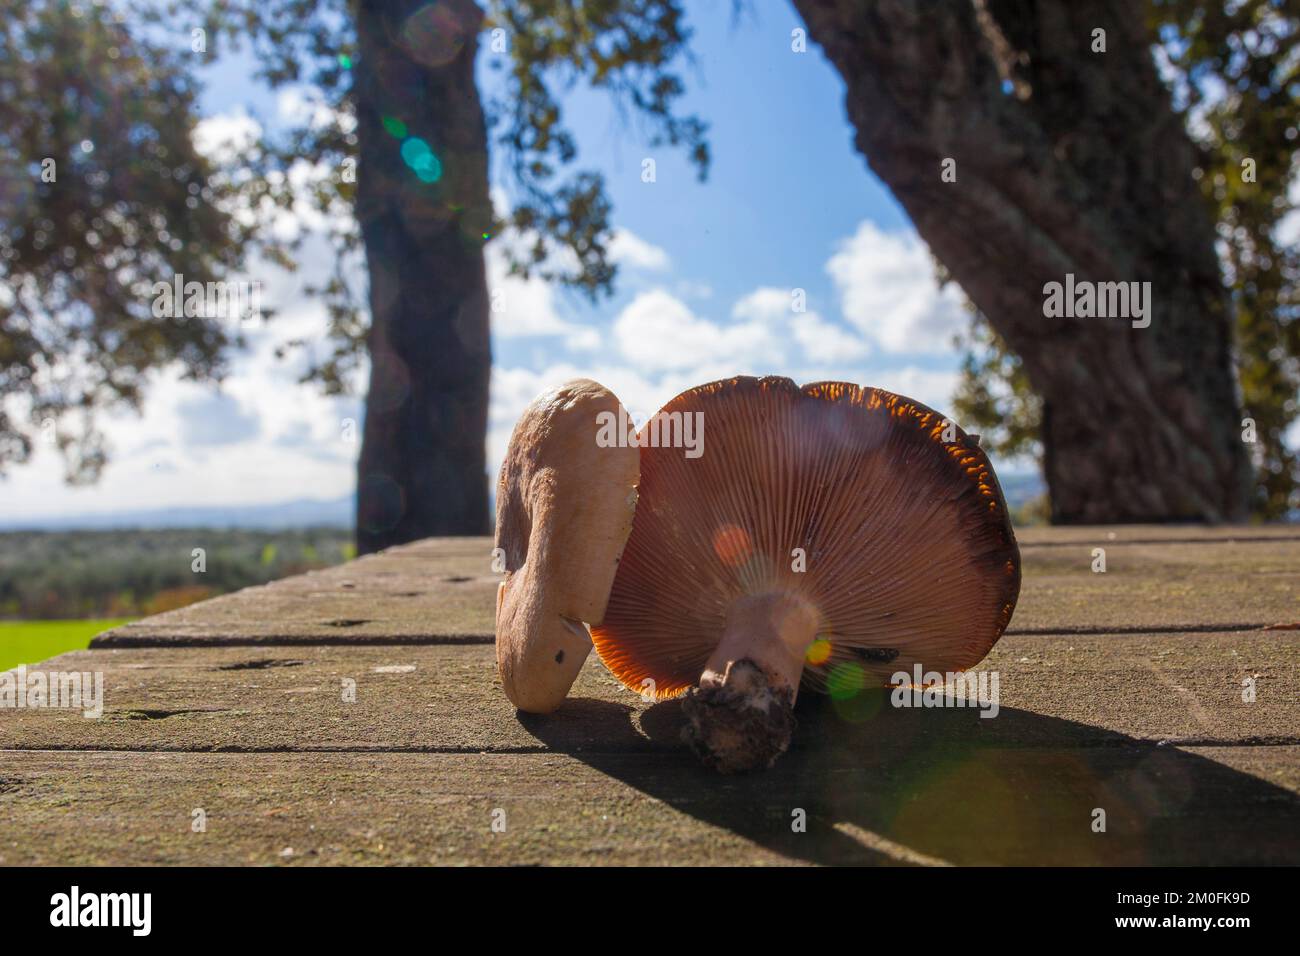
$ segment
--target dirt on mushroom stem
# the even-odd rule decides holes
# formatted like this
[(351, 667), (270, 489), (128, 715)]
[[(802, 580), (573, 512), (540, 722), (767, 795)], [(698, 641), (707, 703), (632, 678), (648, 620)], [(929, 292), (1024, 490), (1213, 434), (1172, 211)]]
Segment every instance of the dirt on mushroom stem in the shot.
[(721, 684), (689, 690), (683, 701), (683, 711), (688, 721), (682, 737), (706, 765), (722, 773), (739, 773), (768, 768), (788, 749), (797, 723), (793, 713), (794, 695), (791, 689), (774, 685), (768, 675), (752, 660), (746, 658), (730, 664)]
[(697, 689), (690, 690), (682, 706), (689, 722), (683, 737), (707, 765), (725, 774), (768, 768), (788, 749), (796, 724), (793, 708), (802, 674), (806, 650), (817, 634), (820, 618), (816, 608), (797, 593), (777, 592), (743, 598), (733, 603), (721, 641), (707, 663)]

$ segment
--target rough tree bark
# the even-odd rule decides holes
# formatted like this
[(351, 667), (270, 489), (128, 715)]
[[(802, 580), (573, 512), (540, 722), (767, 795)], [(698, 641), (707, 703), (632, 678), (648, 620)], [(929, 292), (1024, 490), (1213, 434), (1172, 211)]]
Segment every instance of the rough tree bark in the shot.
[[(1230, 303), (1219, 273), (1211, 218), (1192, 177), (1194, 150), (1155, 70), (1142, 2), (1106, 0), (1080, 4), (1046, 0), (792, 0), (847, 85), (847, 109), (859, 149), (906, 209), (933, 252), (1019, 356), (1044, 404), (1043, 439), (1053, 521), (1064, 523), (1239, 519), (1245, 516), (1252, 471), (1240, 435), (1240, 413), (1230, 351)], [(1090, 281), (1150, 281), (1153, 301), (1148, 329), (1117, 319), (1045, 319), (1043, 286), (1069, 274)], [(941, 180), (941, 162), (956, 160), (956, 183)], [(1093, 52), (1094, 29), (1105, 29), (1106, 52)]]
[[(483, 235), (490, 227), (485, 120), (473, 76), (482, 11), (470, 0), (452, 0), (432, 6), (411, 0), (363, 0), (357, 4), (358, 57), (355, 72), (359, 154), (356, 209), (367, 253), (372, 321), (368, 344), (372, 363), (362, 447), (358, 465), (357, 542), (361, 553), (432, 535), (473, 535), (489, 533), (485, 441), (491, 358)], [(417, 148), (402, 145), (413, 137), (424, 141), (439, 163), (420, 161)], [(430, 178), (440, 165), (440, 176), (433, 182), (421, 180), (417, 168)]]

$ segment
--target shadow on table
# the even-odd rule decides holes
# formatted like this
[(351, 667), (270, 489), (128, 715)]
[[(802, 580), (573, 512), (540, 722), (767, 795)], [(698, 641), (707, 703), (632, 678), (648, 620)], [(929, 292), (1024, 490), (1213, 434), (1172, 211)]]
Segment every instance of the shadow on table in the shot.
[[(662, 702), (639, 712), (624, 705), (583, 698), (571, 700), (558, 714), (576, 707), (586, 721), (601, 721), (619, 745), (636, 732), (637, 747), (574, 750), (552, 720), (530, 717), (525, 726), (543, 742), (674, 808), (789, 857), (818, 863), (1089, 865), (1294, 864), (1300, 862), (1300, 798), (1282, 788), (1200, 756), (1076, 722), (1005, 708), (992, 720), (973, 709), (895, 709), (885, 693), (868, 692), (846, 703), (809, 695), (797, 706), (799, 725), (793, 749), (768, 771), (729, 778), (703, 768), (679, 741), (684, 720), (679, 701)], [(1105, 832), (1094, 832), (1098, 809), (1105, 812)], [(800, 810), (807, 822), (804, 833), (796, 830)]]

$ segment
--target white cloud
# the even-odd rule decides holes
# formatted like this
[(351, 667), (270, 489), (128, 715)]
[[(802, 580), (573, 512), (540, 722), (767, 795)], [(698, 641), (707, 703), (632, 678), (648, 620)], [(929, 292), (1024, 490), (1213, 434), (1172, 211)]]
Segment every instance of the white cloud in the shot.
[(850, 361), (865, 357), (870, 351), (870, 346), (862, 334), (848, 331), (830, 322), (813, 311), (796, 316), (791, 333), (800, 345), (808, 359), (818, 363), (825, 362)]
[[(34, 519), (44, 515), (95, 513), (182, 506), (254, 504), (302, 498), (335, 498), (352, 492), (362, 417), (360, 398), (329, 398), (314, 386), (297, 384), (309, 356), (296, 351), (277, 358), (276, 348), (290, 338), (308, 338), (311, 349), (326, 349), (321, 333), (328, 321), (322, 302), (304, 296), (303, 285), (321, 282), (333, 267), (326, 241), (314, 235), (305, 240), (300, 271), (291, 274), (259, 259), (229, 280), (263, 283), (263, 306), (280, 308), (273, 320), (242, 328), (248, 347), (230, 353), (230, 371), (220, 388), (184, 380), (178, 367), (150, 375), (140, 415), (124, 409), (100, 416), (99, 424), (110, 442), (110, 462), (97, 485), (72, 488), (63, 483), (63, 464), (57, 452), (38, 443), (31, 463), (11, 470), (0, 488), (0, 517)], [(352, 383), (363, 388), (368, 371), (363, 368)], [(356, 435), (343, 427), (346, 418), (356, 422)]]
[(732, 310), (732, 316), (763, 324), (793, 338), (800, 346), (808, 359), (816, 363), (860, 360), (870, 352), (870, 346), (862, 334), (850, 331), (828, 320), (813, 310), (794, 312), (794, 290), (774, 287), (760, 287), (737, 301)]
[(182, 401), (177, 409), (183, 424), (180, 434), (183, 445), (199, 447), (232, 445), (256, 438), (260, 431), (260, 419), (255, 412), (243, 408), (239, 401), (228, 394), (217, 390)]
[(1275, 227), (1274, 232), (1275, 241), (1280, 245), (1289, 246), (1300, 244), (1300, 176), (1296, 176), (1291, 182), (1288, 189), (1288, 200), (1294, 208), (1279, 220)]
[(703, 300), (713, 298), (713, 288), (706, 282), (684, 279), (677, 282), (674, 288), (677, 295), (685, 298)]
[(319, 90), (309, 87), (293, 87), (280, 90), (277, 96), (276, 104), (279, 117), (286, 122), (295, 125), (307, 125), (316, 130), (336, 126), (346, 133), (354, 131), (356, 126), (355, 117), (349, 114), (333, 108), (326, 104)]
[(588, 353), (601, 347), (601, 336), (598, 328), (568, 321), (561, 316), (556, 303), (556, 292), (552, 285), (535, 275), (526, 279), (517, 275), (510, 275), (505, 246), (493, 242), (487, 248), (486, 260), (492, 307), (490, 319), (493, 334), (504, 338), (559, 337), (567, 349)]
[(194, 147), (201, 154), (220, 166), (237, 160), (262, 136), (262, 125), (245, 111), (239, 110), (205, 118), (196, 123), (192, 136)]
[[(558, 338), (566, 349), (581, 352), (597, 351), (602, 345), (601, 331), (595, 327), (573, 322), (562, 316), (557, 302), (556, 287), (535, 274), (527, 278), (510, 274), (510, 259), (528, 260), (538, 234), (508, 229), (486, 247), (485, 255), (489, 292), (492, 304), (490, 316), (492, 335), (503, 338)], [(572, 273), (578, 270), (579, 263), (572, 249), (566, 248), (548, 248), (547, 266), (560, 272)], [(494, 212), (499, 218), (508, 219), (510, 212), (508, 195), (498, 185), (489, 190)]]
[[(46, 515), (94, 513), (190, 506), (251, 504), (303, 498), (332, 498), (350, 493), (355, 483), (355, 457), (360, 444), (346, 441), (339, 423), (345, 415), (358, 415), (356, 402), (326, 398), (310, 386), (288, 385), (264, 375), (260, 350), (251, 362), (238, 359), (219, 396), (212, 386), (183, 381), (175, 369), (153, 378), (141, 416), (122, 411), (103, 416), (100, 423), (110, 442), (110, 462), (97, 485), (73, 488), (64, 484), (61, 458), (54, 450), (38, 445), (32, 463), (12, 470), (5, 482), (0, 517), (34, 519)], [(300, 422), (296, 444), (289, 446), (276, 440), (291, 422)]]
[(640, 293), (614, 319), (613, 334), (620, 356), (644, 368), (657, 371), (680, 370), (700, 365), (702, 361), (731, 368), (730, 374), (777, 374), (798, 360), (798, 350), (812, 363), (856, 361), (870, 353), (870, 345), (861, 334), (833, 323), (814, 311), (794, 312), (791, 290), (762, 286), (739, 299), (732, 308), (732, 322), (718, 323), (699, 316), (685, 303), (662, 288)]
[[(272, 170), (267, 175), (267, 182), (276, 187), (287, 181), (295, 197), (291, 210), (280, 208), (265, 196), (255, 208), (246, 204), (226, 210), (242, 224), (249, 225), (259, 221), (268, 226), (278, 240), (292, 241), (305, 233), (332, 231), (340, 232), (353, 227), (352, 209), (341, 202), (335, 202), (327, 214), (321, 212), (310, 197), (315, 186), (337, 176), (341, 171), (324, 163), (312, 163), (300, 158), (291, 164), (286, 171)], [(260, 123), (242, 109), (205, 118), (196, 124), (192, 137), (195, 149), (219, 167), (236, 164), (261, 136), (263, 129)], [(305, 120), (310, 117), (313, 124), (336, 122), (347, 128), (351, 122), (350, 117), (341, 117), (318, 102), (314, 103), (296, 91), (284, 91), (279, 96), (280, 113)], [(247, 172), (236, 172), (234, 180), (247, 179)]]
[[(495, 474), (519, 414), (541, 391), (574, 377), (593, 377), (613, 390), (639, 422), (686, 388), (740, 374), (784, 374), (800, 383), (840, 379), (888, 388), (944, 410), (948, 405), (957, 373), (909, 366), (881, 371), (867, 370), (858, 362), (877, 351), (950, 351), (949, 331), (965, 324), (956, 292), (938, 293), (925, 247), (911, 234), (887, 234), (864, 222), (826, 264), (843, 306), (843, 316), (792, 311), (791, 289), (762, 285), (730, 304), (708, 305), (710, 286), (673, 274), (670, 254), (626, 229), (617, 229), (610, 252), (634, 279), (623, 294), (632, 296), (612, 320), (598, 326), (574, 321), (560, 292), (539, 278), (509, 276), (505, 245), (528, 237), (502, 236), (486, 248), (489, 289), (496, 294), (493, 336), (525, 342), (526, 367), (493, 366), (488, 442), (489, 467)], [(3, 514), (69, 513), (178, 505), (239, 504), (347, 494), (353, 487), (359, 441), (347, 441), (344, 420), (362, 421), (361, 399), (330, 399), (311, 386), (296, 383), (311, 355), (293, 351), (286, 361), (274, 353), (287, 338), (305, 339), (318, 353), (324, 349), (325, 308), (304, 294), (304, 285), (320, 283), (332, 266), (332, 253), (320, 232), (346, 222), (299, 204), (273, 221), (284, 235), (306, 234), (300, 273), (288, 274), (265, 262), (253, 262), (241, 278), (263, 283), (263, 305), (279, 310), (269, 324), (245, 331), (248, 348), (231, 356), (231, 371), (218, 398), (212, 387), (184, 381), (174, 369), (153, 377), (142, 415), (114, 414), (104, 421), (115, 453), (100, 485), (84, 489), (65, 488), (58, 456), (40, 448), (34, 464), (13, 471), (4, 488)], [(195, 131), (196, 146), (209, 155), (231, 158), (263, 132), (256, 120), (239, 111), (205, 119)], [(277, 103), (283, 117), (317, 123), (332, 121), (321, 105), (299, 94), (284, 94)], [(300, 194), (332, 171), (302, 162), (289, 169), (290, 183)], [(364, 262), (357, 261), (348, 272), (363, 290)], [(493, 201), (504, 213), (505, 195), (494, 188)], [(353, 384), (364, 391), (364, 367)]]
[(951, 285), (940, 291), (934, 277), (934, 269), (926, 245), (913, 233), (886, 233), (864, 220), (853, 237), (845, 239), (825, 267), (838, 289), (844, 318), (889, 353), (951, 353), (953, 335), (964, 328), (968, 321), (959, 291)]
[(684, 302), (662, 289), (654, 289), (637, 295), (619, 314), (613, 323), (613, 335), (621, 355), (644, 368), (659, 370), (682, 369), (697, 365), (705, 358), (743, 368), (779, 361), (783, 351), (772, 323), (762, 318), (722, 325), (696, 316)]
[(615, 228), (608, 250), (609, 256), (616, 263), (632, 268), (648, 271), (666, 271), (670, 265), (670, 257), (664, 249), (640, 238), (629, 230), (622, 228)]
[(773, 287), (761, 287), (744, 296), (735, 303), (732, 310), (732, 317), (765, 322), (770, 321), (778, 321), (787, 316), (793, 314), (794, 297), (793, 290)]

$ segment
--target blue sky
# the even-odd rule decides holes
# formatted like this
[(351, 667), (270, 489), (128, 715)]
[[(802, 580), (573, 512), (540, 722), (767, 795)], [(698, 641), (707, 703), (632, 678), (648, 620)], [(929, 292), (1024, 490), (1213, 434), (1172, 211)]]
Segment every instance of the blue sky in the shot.
[[(688, 88), (680, 112), (697, 114), (709, 123), (713, 160), (710, 179), (700, 184), (681, 150), (646, 148), (635, 123), (619, 117), (605, 93), (581, 87), (565, 103), (565, 122), (576, 134), (582, 151), (575, 168), (595, 168), (605, 175), (617, 223), (672, 254), (677, 278), (707, 283), (727, 302), (749, 292), (758, 276), (768, 284), (805, 287), (814, 299), (828, 298), (831, 291), (823, 267), (838, 238), (851, 234), (865, 218), (888, 230), (910, 228), (907, 217), (852, 146), (852, 129), (844, 115), (842, 82), (815, 46), (800, 55), (791, 51), (791, 30), (803, 27), (790, 5), (773, 3), (734, 19), (728, 0), (699, 0), (689, 5), (695, 65), (678, 64)], [(213, 115), (248, 109), (265, 121), (276, 114), (276, 96), (250, 79), (254, 64), (246, 55), (214, 68), (201, 100), (203, 113)], [(479, 56), (479, 83), (485, 94), (500, 88), (500, 76), (487, 67), (489, 54)], [(653, 186), (640, 182), (641, 159), (654, 156), (659, 180)], [(584, 315), (594, 322), (610, 309), (603, 304)]]
[[(566, 120), (578, 137), (580, 167), (603, 171), (613, 206), (621, 273), (617, 295), (596, 305), (535, 280), (506, 279), (498, 242), (489, 247), (489, 274), (504, 306), (493, 318), (494, 366), (488, 469), (495, 472), (514, 421), (526, 403), (543, 389), (580, 373), (602, 380), (642, 419), (683, 388), (726, 375), (776, 373), (803, 381), (838, 378), (895, 389), (947, 411), (959, 357), (950, 336), (966, 322), (956, 290), (937, 291), (928, 252), (891, 196), (857, 154), (844, 113), (842, 84), (816, 47), (792, 52), (790, 31), (802, 26), (790, 6), (770, 3), (736, 21), (726, 0), (688, 3), (696, 64), (683, 69), (689, 91), (682, 108), (709, 121), (713, 162), (707, 182), (699, 183), (681, 151), (649, 148), (602, 94), (579, 89), (566, 101)], [(296, 335), (320, 337), (324, 311), (300, 292), (326, 260), (309, 245), (307, 269), (290, 277), (259, 263), (248, 270), (282, 313), (231, 361), (231, 374), (219, 391), (160, 374), (141, 414), (116, 414), (104, 421), (114, 457), (100, 485), (76, 490), (62, 485), (58, 457), (45, 448), (9, 478), (0, 518), (188, 505), (254, 504), (300, 497), (334, 497), (351, 491), (356, 446), (347, 426), (363, 414), (359, 400), (327, 399), (295, 382), (301, 359), (275, 359), (275, 344)], [(227, 57), (208, 69), (201, 104), (208, 149), (255, 122), (271, 126), (302, 105), (301, 95), (271, 92), (249, 80), (253, 64), (244, 56)], [(641, 182), (642, 159), (656, 159), (656, 183)], [(309, 232), (318, 224), (304, 214), (284, 226)], [(796, 288), (806, 292), (806, 313), (790, 309)], [(497, 82), (480, 55), (482, 86)], [(509, 203), (501, 182), (493, 181), (498, 204)]]

